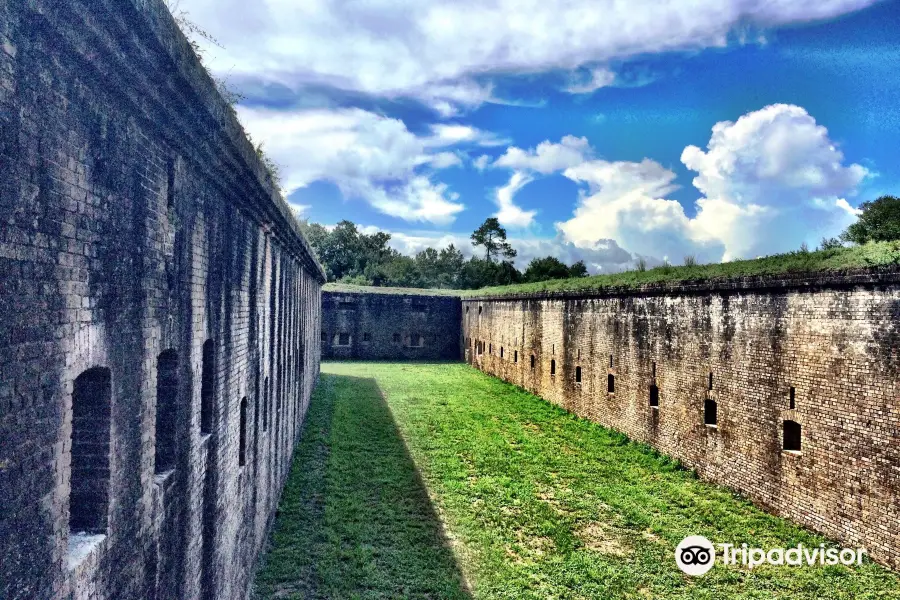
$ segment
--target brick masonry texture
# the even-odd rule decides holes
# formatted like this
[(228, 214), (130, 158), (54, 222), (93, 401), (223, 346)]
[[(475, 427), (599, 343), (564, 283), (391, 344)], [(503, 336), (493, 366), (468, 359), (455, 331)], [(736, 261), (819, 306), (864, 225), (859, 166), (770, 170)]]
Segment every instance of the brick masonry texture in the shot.
[[(640, 289), (463, 299), (463, 332), (466, 360), (475, 367), (533, 392), (571, 412), (620, 431), (682, 461), (705, 479), (734, 488), (763, 508), (796, 521), (852, 547), (864, 547), (877, 561), (900, 569), (900, 389), (900, 271), (875, 269), (817, 277), (749, 278), (718, 282), (647, 286)], [(783, 451), (784, 421), (801, 424), (801, 451)], [(707, 401), (716, 402), (716, 426), (705, 424)], [(651, 385), (658, 387), (658, 408), (651, 407)]]
[[(270, 526), (319, 367), (323, 272), (232, 113), (159, 0), (29, 0), (0, 3), (0, 372), (0, 599), (230, 599), (248, 597), (256, 560)], [(211, 401), (201, 424), (201, 396)]]
[(322, 293), (322, 313), (321, 349), (323, 358), (341, 359), (448, 360), (459, 360), (462, 355), (460, 328), (461, 304), (459, 297), (370, 293), (326, 292)]

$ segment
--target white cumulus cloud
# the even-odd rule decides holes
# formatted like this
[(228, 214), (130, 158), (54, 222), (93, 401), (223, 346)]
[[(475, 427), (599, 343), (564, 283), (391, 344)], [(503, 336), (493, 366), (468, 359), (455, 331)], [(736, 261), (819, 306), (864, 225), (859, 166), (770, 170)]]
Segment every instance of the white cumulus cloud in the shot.
[(508, 148), (506, 152), (494, 161), (493, 166), (548, 174), (581, 164), (593, 152), (586, 137), (577, 137), (568, 135), (563, 137), (559, 143), (545, 141), (538, 144), (536, 148), (525, 150), (514, 146)]
[(572, 219), (556, 224), (567, 240), (579, 245), (610, 237), (629, 250), (643, 254), (676, 257), (695, 252), (706, 260), (731, 260), (789, 250), (798, 247), (810, 233), (833, 235), (853, 219), (844, 196), (853, 194), (868, 172), (859, 164), (844, 165), (844, 156), (826, 132), (802, 107), (780, 104), (745, 114), (735, 122), (726, 121), (715, 124), (706, 151), (690, 145), (681, 153), (684, 166), (697, 172), (692, 184), (703, 194), (696, 202), (696, 215), (689, 219), (680, 203), (665, 197), (674, 190), (675, 173), (648, 158), (641, 163), (625, 162), (589, 161), (566, 170), (564, 176), (586, 185)]
[[(578, 261), (584, 261), (590, 273), (609, 273), (622, 271), (633, 267), (635, 257), (629, 252), (620, 247), (614, 240), (601, 240), (586, 247), (577, 246), (558, 235), (552, 238), (545, 238), (510, 235), (507, 239), (518, 252), (514, 262), (518, 269), (524, 270), (532, 259), (553, 256), (570, 265)], [(469, 234), (437, 231), (395, 231), (385, 231), (391, 235), (389, 246), (404, 254), (411, 256), (429, 247), (440, 249), (452, 244), (467, 257), (475, 255), (483, 257), (483, 249), (473, 247)], [(370, 233), (385, 230), (375, 227), (358, 226), (360, 230)]]
[(284, 190), (288, 194), (315, 181), (328, 181), (336, 185), (347, 198), (361, 198), (384, 213), (410, 221), (425, 221), (438, 224), (449, 224), (464, 207), (443, 183), (435, 182), (421, 169), (430, 164), (437, 169), (453, 165), (453, 159), (445, 152), (431, 153), (431, 144), (410, 132), (402, 121), (385, 117), (359, 109), (328, 110), (324, 109), (291, 111), (238, 107), (239, 118), (254, 140), (263, 141), (266, 153), (281, 167)]

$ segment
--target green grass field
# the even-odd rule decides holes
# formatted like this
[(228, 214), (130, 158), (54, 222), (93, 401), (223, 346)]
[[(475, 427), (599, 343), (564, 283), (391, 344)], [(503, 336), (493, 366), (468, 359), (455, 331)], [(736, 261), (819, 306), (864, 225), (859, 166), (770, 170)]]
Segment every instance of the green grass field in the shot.
[(705, 577), (693, 578), (681, 573), (674, 563), (674, 548), (687, 534), (701, 534), (714, 541), (765, 547), (819, 546), (826, 539), (765, 513), (725, 489), (701, 481), (673, 461), (618, 434), (567, 413), (526, 392), (460, 364), (360, 363), (325, 363), (283, 498), (269, 549), (257, 575), (255, 592), (258, 598), (632, 598), (877, 599), (900, 598), (900, 576), (868, 561), (861, 566), (744, 567), (716, 565)]

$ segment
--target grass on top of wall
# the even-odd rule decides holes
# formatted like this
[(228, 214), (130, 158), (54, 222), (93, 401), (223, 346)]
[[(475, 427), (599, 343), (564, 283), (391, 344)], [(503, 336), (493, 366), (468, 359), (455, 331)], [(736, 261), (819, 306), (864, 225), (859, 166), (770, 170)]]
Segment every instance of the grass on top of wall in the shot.
[(348, 284), (337, 282), (328, 282), (323, 287), (323, 291), (330, 292), (383, 294), (433, 296), (445, 296), (458, 297), (464, 292), (461, 290), (430, 288), (408, 288), (381, 286), (363, 286)]
[(893, 265), (900, 265), (900, 241), (888, 242), (873, 242), (862, 245), (815, 251), (797, 251), (754, 259), (686, 266), (665, 265), (640, 271), (635, 270), (570, 279), (562, 279), (468, 290), (359, 286), (336, 282), (326, 283), (323, 291), (355, 293), (404, 294), (434, 296), (451, 296), (470, 298), (491, 295), (524, 294), (555, 291), (588, 291), (611, 287), (631, 288), (655, 283), (699, 282), (710, 280), (754, 276), (813, 273)]
[(674, 548), (686, 535), (703, 535), (714, 542), (765, 548), (834, 545), (823, 537), (761, 510), (725, 488), (707, 483), (647, 446), (568, 413), (527, 392), (459, 363), (325, 362), (284, 493), (269, 550), (255, 579), (258, 598), (350, 598), (633, 599), (883, 600), (900, 598), (900, 576), (867, 560), (860, 566), (764, 566), (753, 569), (717, 563), (707, 575), (691, 578), (675, 567)]
[(797, 251), (746, 260), (688, 266), (665, 265), (642, 271), (630, 271), (577, 278), (493, 287), (461, 291), (463, 297), (471, 297), (556, 291), (594, 290), (609, 287), (636, 287), (647, 284), (698, 281), (754, 276), (812, 273), (891, 265), (900, 265), (900, 241), (888, 242), (875, 242), (856, 246), (814, 251)]

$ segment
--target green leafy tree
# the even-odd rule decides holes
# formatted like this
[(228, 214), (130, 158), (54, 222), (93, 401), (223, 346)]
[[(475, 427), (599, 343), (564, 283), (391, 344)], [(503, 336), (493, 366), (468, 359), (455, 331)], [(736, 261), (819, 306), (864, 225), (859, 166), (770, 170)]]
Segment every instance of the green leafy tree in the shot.
[(452, 244), (450, 244), (439, 252), (439, 267), (440, 278), (439, 287), (453, 288), (457, 287), (460, 279), (462, 270), (465, 260), (463, 253)]
[(452, 244), (439, 251), (433, 248), (428, 248), (418, 253), (415, 259), (421, 273), (424, 285), (433, 288), (452, 288), (458, 285), (463, 265), (465, 261), (463, 254)]
[(873, 201), (864, 202), (860, 207), (861, 213), (857, 222), (852, 224), (841, 235), (841, 240), (859, 244), (863, 244), (870, 241), (891, 241), (900, 239), (900, 198), (886, 195), (880, 197)]
[(460, 288), (467, 289), (476, 289), (492, 285), (494, 272), (492, 271), (493, 262), (481, 258), (473, 257), (464, 264), (461, 274), (460, 281)]
[[(445, 288), (475, 288), (521, 281), (521, 275), (509, 260), (491, 260), (474, 258), (466, 261), (461, 251), (452, 244), (442, 249), (427, 248), (413, 257), (406, 256), (389, 247), (390, 235), (382, 232), (364, 235), (352, 221), (343, 220), (331, 229), (302, 219), (300, 226), (324, 268), (329, 280), (364, 285)], [(488, 235), (488, 242), (493, 245), (492, 258), (516, 253), (505, 242), (505, 232), (500, 228), (502, 237), (496, 238), (497, 232)]]
[(570, 267), (565, 265), (561, 260), (551, 256), (547, 257), (532, 259), (523, 275), (523, 280), (527, 282), (533, 282), (544, 281), (554, 279), (561, 279), (586, 276), (588, 273), (584, 261), (579, 261), (575, 263)]
[(496, 267), (494, 278), (494, 285), (508, 285), (522, 282), (522, 275), (515, 267), (511, 261), (500, 261), (502, 262), (494, 263)]
[(505, 228), (502, 227), (496, 217), (488, 217), (480, 227), (474, 231), (471, 237), (474, 246), (483, 246), (485, 250), (485, 260), (493, 263), (495, 258), (513, 259), (517, 253), (507, 241), (507, 234)]
[(579, 260), (573, 264), (569, 268), (569, 277), (574, 278), (581, 277), (585, 277), (589, 275), (587, 268), (583, 260)]
[(301, 227), (323, 266), (330, 281), (345, 280), (349, 278), (362, 277), (368, 281), (376, 282), (379, 277), (383, 277), (380, 267), (394, 258), (397, 252), (387, 246), (391, 235), (380, 231), (368, 236), (360, 232), (355, 224), (347, 220), (342, 220), (330, 231), (321, 225), (313, 223), (301, 222)]
[(382, 285), (402, 287), (425, 287), (422, 275), (415, 260), (411, 257), (397, 254), (389, 261), (383, 264), (382, 270), (385, 277), (381, 284)]
[(842, 243), (839, 239), (834, 237), (828, 238), (823, 237), (817, 250), (830, 250), (839, 249), (843, 247)]
[(515, 267), (511, 261), (494, 262), (476, 257), (472, 258), (464, 264), (460, 281), (460, 287), (464, 289), (476, 289), (484, 287), (517, 283), (522, 282), (522, 275)]
[(552, 256), (532, 259), (528, 265), (524, 273), (524, 280), (527, 282), (535, 282), (556, 279), (564, 279), (570, 276), (569, 267), (558, 259)]

